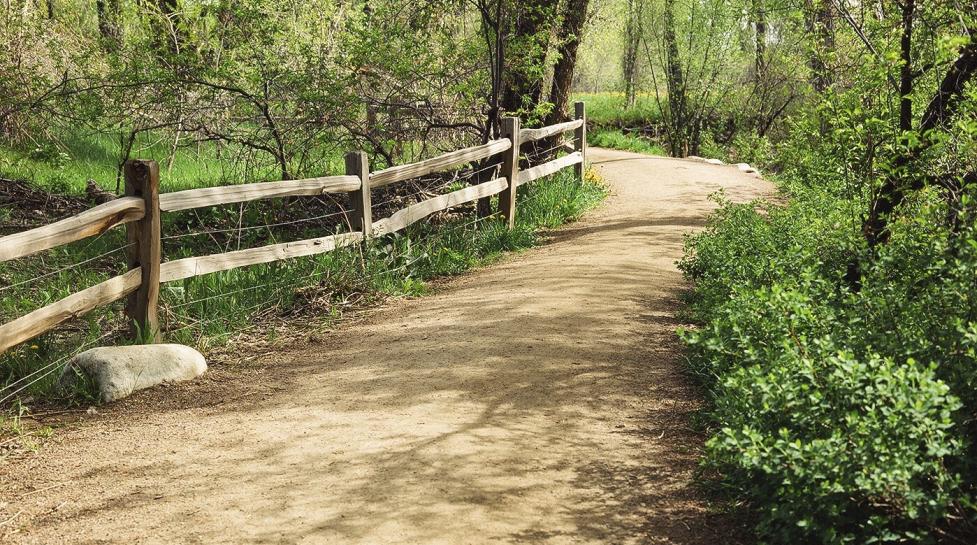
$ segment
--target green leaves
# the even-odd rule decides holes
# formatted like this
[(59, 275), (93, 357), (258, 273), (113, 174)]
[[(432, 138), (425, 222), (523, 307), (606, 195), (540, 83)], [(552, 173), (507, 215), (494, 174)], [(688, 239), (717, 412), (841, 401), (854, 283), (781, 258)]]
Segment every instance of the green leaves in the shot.
[[(690, 367), (710, 389), (715, 432), (708, 444), (706, 462), (731, 493), (758, 511), (758, 535), (772, 543), (931, 543), (937, 528), (966, 541), (968, 525), (976, 513), (972, 494), (977, 481), (973, 419), (977, 414), (977, 227), (973, 208), (964, 208), (961, 232), (951, 233), (946, 223), (947, 203), (936, 191), (921, 192), (893, 228), (892, 238), (864, 272), (861, 292), (851, 294), (842, 279), (849, 254), (859, 250), (859, 222), (851, 220), (849, 199), (836, 185), (847, 170), (827, 176), (821, 167), (816, 175), (834, 178), (827, 184), (798, 183), (808, 172), (791, 173), (783, 182), (791, 197), (785, 205), (758, 202), (739, 206), (717, 196), (720, 207), (704, 232), (688, 238), (686, 256), (679, 265), (693, 283), (692, 308), (700, 328), (681, 334), (689, 348)], [(837, 157), (805, 157), (803, 171), (836, 161)], [(959, 201), (972, 203), (972, 188)]]

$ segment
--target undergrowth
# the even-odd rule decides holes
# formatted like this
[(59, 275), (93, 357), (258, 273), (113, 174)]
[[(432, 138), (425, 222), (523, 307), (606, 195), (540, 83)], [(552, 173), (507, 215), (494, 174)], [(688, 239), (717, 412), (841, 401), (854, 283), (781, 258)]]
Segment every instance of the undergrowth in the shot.
[[(718, 195), (720, 207), (702, 233), (689, 237), (681, 268), (694, 285), (690, 306), (698, 326), (682, 334), (689, 348), (689, 366), (711, 395), (710, 432), (704, 467), (732, 503), (749, 507), (756, 515), (758, 536), (766, 543), (821, 543), (825, 544), (975, 542), (977, 403), (977, 219), (973, 215), (973, 193), (963, 200), (966, 215), (955, 233), (947, 226), (947, 203), (937, 190), (916, 193), (891, 227), (892, 239), (865, 262), (860, 289), (853, 290), (845, 275), (852, 257), (869, 255), (861, 234), (861, 211), (868, 207), (867, 193), (852, 178), (846, 156), (854, 148), (839, 129), (834, 142), (812, 123), (810, 139), (802, 135), (778, 148), (778, 161), (787, 166), (779, 179), (786, 202), (735, 204)], [(766, 147), (755, 156), (770, 156)]]

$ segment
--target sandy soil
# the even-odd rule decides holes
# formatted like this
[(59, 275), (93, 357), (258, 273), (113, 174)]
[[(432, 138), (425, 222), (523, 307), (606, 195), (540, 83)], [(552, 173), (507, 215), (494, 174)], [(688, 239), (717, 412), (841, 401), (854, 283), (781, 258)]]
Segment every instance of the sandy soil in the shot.
[(703, 438), (691, 429), (690, 417), (701, 403), (682, 369), (681, 347), (674, 334), (684, 283), (674, 264), (682, 251), (682, 234), (701, 226), (712, 205), (705, 197), (721, 188), (738, 201), (769, 191), (769, 185), (734, 168), (593, 149), (590, 158), (611, 185), (613, 195), (583, 221), (553, 233), (551, 243), (447, 283), (436, 295), (396, 303), (364, 320), (233, 370), (216, 370), (196, 383), (139, 394), (57, 433), (37, 454), (0, 466), (0, 541), (7, 543), (445, 543), (722, 543), (734, 540), (736, 523), (711, 511), (691, 481)]

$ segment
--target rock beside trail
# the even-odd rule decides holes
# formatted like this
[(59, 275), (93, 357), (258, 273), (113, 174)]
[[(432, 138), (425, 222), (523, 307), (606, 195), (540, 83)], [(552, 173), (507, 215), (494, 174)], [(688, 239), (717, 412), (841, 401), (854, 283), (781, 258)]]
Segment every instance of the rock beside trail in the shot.
[(136, 391), (163, 383), (190, 380), (204, 373), (207, 368), (205, 357), (193, 348), (175, 344), (142, 345), (94, 348), (75, 356), (69, 363), (60, 380), (62, 387), (70, 387), (78, 377), (75, 370), (80, 370), (94, 381), (100, 401), (109, 402), (124, 398)]
[(735, 166), (741, 171), (745, 173), (752, 173), (759, 174), (758, 170), (747, 163), (739, 163)]

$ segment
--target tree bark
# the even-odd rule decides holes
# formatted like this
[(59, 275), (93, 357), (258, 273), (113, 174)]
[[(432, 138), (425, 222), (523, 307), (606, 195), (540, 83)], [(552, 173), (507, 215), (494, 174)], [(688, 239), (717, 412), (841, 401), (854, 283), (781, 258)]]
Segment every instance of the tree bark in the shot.
[(566, 0), (560, 35), (564, 39), (558, 48), (558, 59), (554, 69), (554, 74), (550, 94), (550, 100), (554, 106), (552, 111), (547, 120), (547, 124), (554, 124), (568, 120), (567, 107), (569, 103), (578, 50), (586, 21), (589, 0)]
[(638, 49), (642, 35), (643, 0), (628, 0), (627, 7), (627, 18), (625, 26), (625, 49), (622, 64), (625, 89), (625, 106), (629, 108), (634, 106), (636, 99), (638, 72)]
[(533, 111), (542, 99), (543, 69), (551, 35), (551, 26), (556, 10), (557, 0), (522, 0), (512, 8), (515, 18), (513, 22), (513, 34), (509, 43), (508, 72), (502, 94), (502, 107), (506, 112)]
[(663, 36), (666, 52), (666, 80), (668, 96), (669, 118), (669, 146), (671, 155), (677, 157), (683, 157), (687, 155), (688, 141), (687, 134), (689, 129), (686, 108), (686, 92), (684, 71), (679, 53), (675, 25), (675, 0), (665, 0), (664, 7), (664, 21)]

